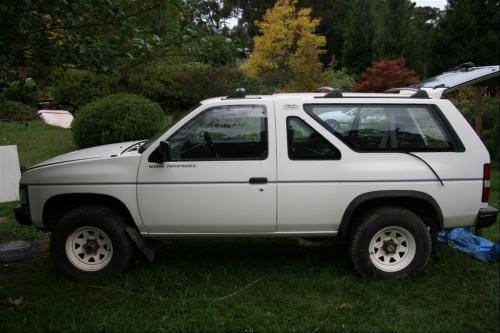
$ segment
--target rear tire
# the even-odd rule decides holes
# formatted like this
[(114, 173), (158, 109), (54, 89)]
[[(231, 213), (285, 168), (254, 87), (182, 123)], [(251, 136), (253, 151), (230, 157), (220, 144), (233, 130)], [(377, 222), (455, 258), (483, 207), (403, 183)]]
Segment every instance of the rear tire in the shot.
[(361, 220), (357, 227), (352, 231), (349, 244), (349, 253), (353, 264), (358, 273), (364, 276), (380, 278), (397, 278), (402, 277), (412, 272), (418, 271), (425, 267), (431, 255), (432, 243), (428, 229), (422, 220), (414, 213), (404, 208), (392, 207), (383, 207), (368, 213)]
[(134, 249), (126, 231), (126, 225), (121, 216), (107, 207), (96, 205), (85, 205), (69, 211), (59, 220), (52, 233), (50, 243), (50, 249), (52, 257), (58, 269), (68, 276), (77, 279), (87, 279), (107, 277), (124, 271), (133, 259)]

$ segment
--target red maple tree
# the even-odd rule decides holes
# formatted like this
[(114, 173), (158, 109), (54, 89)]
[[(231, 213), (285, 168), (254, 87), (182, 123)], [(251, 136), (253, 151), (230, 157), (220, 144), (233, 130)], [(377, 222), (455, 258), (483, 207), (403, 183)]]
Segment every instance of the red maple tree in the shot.
[(382, 92), (390, 88), (407, 87), (418, 82), (419, 78), (413, 70), (410, 70), (405, 67), (406, 63), (405, 59), (402, 57), (395, 60), (381, 60), (374, 63), (362, 73), (361, 80), (357, 82), (353, 85), (353, 90), (360, 92)]

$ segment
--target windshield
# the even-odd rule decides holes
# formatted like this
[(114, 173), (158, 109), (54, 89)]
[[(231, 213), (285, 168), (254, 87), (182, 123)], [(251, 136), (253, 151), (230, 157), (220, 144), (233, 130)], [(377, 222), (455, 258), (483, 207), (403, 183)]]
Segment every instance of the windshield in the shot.
[(148, 149), (152, 144), (168, 130), (180, 120), (190, 113), (200, 106), (201, 105), (198, 105), (184, 112), (183, 112), (179, 115), (175, 116), (171, 123), (164, 128), (151, 138), (143, 143), (139, 149), (138, 150), (139, 153), (141, 153)]

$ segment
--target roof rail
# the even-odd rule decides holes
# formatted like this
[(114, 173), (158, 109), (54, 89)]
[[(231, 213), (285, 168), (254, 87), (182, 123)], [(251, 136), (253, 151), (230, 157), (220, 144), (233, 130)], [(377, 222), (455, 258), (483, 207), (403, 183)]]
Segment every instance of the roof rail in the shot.
[(336, 88), (332, 87), (320, 87), (314, 92), (325, 92), (327, 93), (323, 96), (318, 96), (314, 98), (342, 98), (343, 96), (342, 91)]
[(467, 63), (463, 63), (448, 70), (446, 71), (448, 72), (452, 71), (463, 70), (468, 71), (470, 69), (475, 67), (475, 64), (472, 62), (465, 62)]
[(412, 98), (423, 98), (428, 99), (430, 98), (427, 92), (427, 91), (419, 89), (416, 93), (410, 96)]
[(246, 92), (245, 88), (237, 88), (232, 94), (224, 98), (225, 99), (238, 99), (245, 98), (246, 96)]
[(322, 86), (324, 87), (321, 87), (315, 90), (315, 92), (323, 92), (327, 93), (333, 91), (334, 91), (335, 88), (327, 86)]
[(384, 93), (398, 93), (402, 91), (403, 90), (413, 91), (416, 92), (420, 90), (418, 88), (406, 87), (399, 87), (397, 88), (392, 88), (384, 91)]
[(411, 91), (415, 92), (415, 93), (407, 97), (412, 98), (425, 98), (429, 99), (430, 98), (427, 92), (427, 91), (418, 88), (406, 87), (402, 87), (400, 88), (393, 88), (383, 91), (386, 93), (398, 93), (405, 90), (407, 91)]

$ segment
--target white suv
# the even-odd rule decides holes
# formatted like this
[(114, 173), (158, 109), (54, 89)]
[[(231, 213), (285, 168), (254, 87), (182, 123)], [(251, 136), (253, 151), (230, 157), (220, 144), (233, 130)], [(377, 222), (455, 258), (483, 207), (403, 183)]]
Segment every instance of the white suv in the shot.
[(496, 222), (497, 210), (487, 204), (490, 187), (490, 158), (487, 150), (472, 128), (450, 101), (437, 98), (446, 88), (401, 89), (393, 93), (375, 94), (330, 92), (247, 96), (240, 89), (231, 96), (206, 100), (197, 108), (156, 138), (146, 141), (113, 144), (72, 152), (41, 163), (24, 172), (20, 183), (21, 207), (15, 211), (18, 222), (52, 232), (51, 251), (54, 261), (65, 274), (79, 278), (104, 276), (124, 270), (131, 261), (136, 246), (149, 257), (153, 254), (147, 240), (186, 237), (339, 237), (348, 241), (350, 255), (355, 268), (362, 275), (381, 277), (397, 277), (422, 268), (428, 262), (437, 230), (444, 228), (471, 226), (484, 227)]

